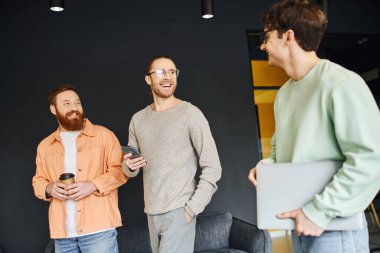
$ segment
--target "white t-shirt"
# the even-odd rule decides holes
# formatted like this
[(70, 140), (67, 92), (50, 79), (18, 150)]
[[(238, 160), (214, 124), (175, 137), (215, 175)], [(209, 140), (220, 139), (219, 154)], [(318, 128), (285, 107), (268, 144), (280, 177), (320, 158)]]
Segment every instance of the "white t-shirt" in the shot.
[[(81, 131), (70, 131), (68, 132), (61, 132), (61, 136), (65, 149), (65, 156), (64, 161), (65, 169), (65, 173), (71, 173), (76, 174), (76, 139), (80, 132)], [(67, 238), (74, 237), (78, 236), (77, 230), (76, 217), (76, 202), (73, 200), (66, 200), (66, 216), (65, 223), (67, 234)]]
[[(61, 132), (61, 136), (63, 144), (65, 148), (65, 156), (64, 161), (65, 169), (65, 173), (72, 173), (76, 176), (76, 167), (77, 162), (76, 151), (76, 139), (80, 132), (81, 131), (69, 131), (67, 132)], [(67, 238), (77, 237), (82, 236), (93, 234), (110, 230), (115, 228), (105, 229), (86, 234), (78, 235), (77, 229), (76, 218), (76, 201), (70, 199), (66, 201), (66, 206), (65, 225), (67, 234)]]

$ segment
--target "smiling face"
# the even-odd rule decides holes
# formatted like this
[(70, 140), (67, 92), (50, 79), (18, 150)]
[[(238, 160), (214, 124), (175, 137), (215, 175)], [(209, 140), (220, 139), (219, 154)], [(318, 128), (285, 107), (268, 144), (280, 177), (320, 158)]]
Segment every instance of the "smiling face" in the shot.
[[(151, 89), (154, 96), (161, 98), (169, 98), (173, 96), (177, 85), (177, 80), (176, 73), (176, 67), (173, 61), (169, 59), (165, 58), (157, 58), (151, 65), (150, 69), (145, 77), (147, 84), (151, 86)], [(161, 76), (160, 72), (164, 72)]]
[(76, 92), (71, 90), (67, 90), (56, 95), (56, 99), (55, 104), (50, 105), (50, 110), (56, 117), (63, 131), (78, 131), (82, 129), (84, 125), (84, 119), (83, 110), (80, 99)]
[(268, 56), (268, 63), (270, 66), (283, 67), (284, 63), (288, 56), (287, 54), (286, 33), (287, 32), (283, 33), (279, 38), (278, 31), (276, 30), (271, 30), (267, 31), (267, 29), (264, 29), (266, 38), (262, 44), (261, 43), (260, 49), (267, 52)]

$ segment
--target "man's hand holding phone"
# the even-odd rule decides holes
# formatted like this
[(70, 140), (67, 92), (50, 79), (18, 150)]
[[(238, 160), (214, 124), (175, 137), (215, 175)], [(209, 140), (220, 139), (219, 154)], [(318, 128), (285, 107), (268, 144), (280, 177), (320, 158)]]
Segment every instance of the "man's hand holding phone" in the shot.
[(122, 150), (124, 155), (123, 157), (126, 164), (129, 169), (133, 171), (138, 169), (146, 165), (147, 164), (145, 160), (137, 150), (137, 149), (132, 146), (122, 146)]

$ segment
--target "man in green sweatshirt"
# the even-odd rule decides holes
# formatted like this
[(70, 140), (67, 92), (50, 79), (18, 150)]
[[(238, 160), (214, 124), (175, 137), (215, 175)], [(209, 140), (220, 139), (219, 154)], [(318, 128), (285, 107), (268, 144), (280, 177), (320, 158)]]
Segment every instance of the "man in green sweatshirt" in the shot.
[[(264, 33), (261, 49), (267, 52), (269, 65), (280, 67), (291, 77), (278, 92), (274, 105), (275, 119), (275, 132), (272, 139), (272, 155), (260, 162), (276, 163), (311, 162), (326, 160), (336, 160), (344, 162), (342, 166), (328, 185), (308, 203), (300, 209), (278, 214), (279, 218), (294, 218), (297, 226), (291, 235), (295, 252), (321, 252), (325, 253), (350, 252), (369, 252), (367, 223), (364, 218), (364, 229), (352, 231), (324, 231), (327, 225), (334, 217), (347, 217), (365, 210), (379, 190), (380, 184), (380, 114), (376, 103), (367, 85), (359, 75), (327, 60), (318, 58), (316, 54), (327, 24), (326, 18), (322, 10), (316, 5), (306, 0), (285, 0), (274, 4), (263, 16)], [(256, 186), (256, 169), (252, 168), (249, 175), (250, 181)]]
[[(123, 171), (128, 177), (135, 177), (141, 168), (143, 172), (145, 209), (147, 214), (151, 246), (154, 253), (192, 253), (194, 248), (196, 216), (201, 212), (210, 201), (213, 194), (217, 189), (216, 182), (221, 178), (221, 167), (216, 146), (206, 119), (200, 110), (190, 103), (179, 99), (174, 96), (179, 72), (171, 58), (166, 56), (158, 56), (151, 60), (148, 66), (145, 78), (146, 83), (150, 86), (153, 97), (153, 103), (137, 113), (132, 117), (129, 128), (129, 144), (140, 150), (142, 157), (131, 159), (131, 154), (125, 155), (122, 165)], [(199, 164), (202, 170), (197, 185), (194, 178)]]

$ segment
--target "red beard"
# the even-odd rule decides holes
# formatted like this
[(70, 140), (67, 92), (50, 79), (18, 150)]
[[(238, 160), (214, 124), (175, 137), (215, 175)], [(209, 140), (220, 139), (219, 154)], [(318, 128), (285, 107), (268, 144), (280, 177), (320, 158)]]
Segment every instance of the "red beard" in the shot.
[[(61, 114), (56, 108), (57, 115), (56, 116), (57, 119), (60, 124), (65, 130), (70, 131), (79, 131), (83, 129), (84, 123), (84, 115), (78, 111), (76, 111), (74, 110), (69, 112), (65, 115)], [(75, 113), (77, 114), (77, 117), (75, 118), (69, 119), (69, 115), (70, 116)]]

